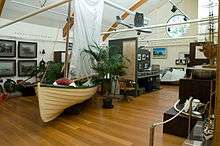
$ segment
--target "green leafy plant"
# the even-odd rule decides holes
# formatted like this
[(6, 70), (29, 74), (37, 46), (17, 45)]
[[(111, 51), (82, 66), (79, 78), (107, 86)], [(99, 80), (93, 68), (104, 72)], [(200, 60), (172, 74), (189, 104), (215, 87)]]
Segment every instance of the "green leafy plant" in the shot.
[(62, 63), (48, 62), (48, 68), (44, 77), (43, 82), (43, 83), (48, 84), (53, 84), (53, 82), (61, 77), (61, 72), (63, 65)]
[[(112, 50), (116, 50), (118, 49), (113, 49), (113, 47), (103, 47), (99, 46), (96, 44), (89, 46), (88, 49), (84, 49), (81, 53), (81, 55), (85, 55), (82, 57), (88, 57), (89, 55), (91, 62), (91, 66), (93, 70), (97, 73), (97, 79), (102, 82), (103, 85), (104, 83), (104, 88), (109, 88), (112, 86), (108, 84), (112, 83), (105, 77), (109, 76), (112, 78), (123, 75), (125, 74), (125, 70), (127, 67), (125, 63), (129, 60), (124, 57), (120, 54), (113, 52), (112, 51), (110, 56), (109, 53), (112, 48)], [(111, 89), (105, 89), (109, 91)], [(107, 84), (109, 85), (106, 85)]]

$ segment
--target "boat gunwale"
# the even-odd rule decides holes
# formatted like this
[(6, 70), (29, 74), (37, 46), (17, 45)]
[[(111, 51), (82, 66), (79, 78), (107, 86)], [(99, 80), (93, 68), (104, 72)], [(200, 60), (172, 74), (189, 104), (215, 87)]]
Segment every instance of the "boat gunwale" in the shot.
[(87, 86), (76, 87), (70, 86), (66, 86), (58, 85), (60, 86), (55, 86), (51, 84), (40, 84), (40, 87), (55, 88), (59, 88), (68, 89), (85, 89), (97, 87), (99, 85)]

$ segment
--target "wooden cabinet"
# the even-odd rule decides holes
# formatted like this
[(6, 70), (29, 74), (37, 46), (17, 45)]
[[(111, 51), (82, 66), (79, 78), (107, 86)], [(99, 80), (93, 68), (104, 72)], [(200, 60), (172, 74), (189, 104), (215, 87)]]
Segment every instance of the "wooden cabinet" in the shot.
[(126, 64), (128, 68), (126, 69), (126, 73), (123, 77), (123, 78), (131, 80), (136, 81), (136, 63), (137, 45), (137, 38), (131, 38), (127, 39), (111, 40), (109, 42), (109, 46), (113, 47), (112, 48), (110, 51), (110, 57), (112, 53), (113, 54), (122, 54), (125, 58), (129, 60), (129, 61), (126, 62)]

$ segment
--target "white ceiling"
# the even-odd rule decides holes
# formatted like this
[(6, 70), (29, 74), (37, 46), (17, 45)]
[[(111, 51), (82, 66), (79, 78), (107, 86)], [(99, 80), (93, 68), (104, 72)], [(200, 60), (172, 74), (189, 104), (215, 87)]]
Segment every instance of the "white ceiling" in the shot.
[[(42, 2), (45, 0), (7, 0), (4, 7), (3, 12), (1, 17), (4, 18), (11, 19), (15, 19), (40, 8), (40, 1)], [(65, 22), (66, 18), (67, 8), (67, 4), (65, 4), (61, 6), (48, 11), (33, 17), (26, 20), (24, 21), (27, 22), (42, 25), (54, 27), (58, 27), (62, 28)], [(114, 22), (116, 16), (121, 14), (123, 12), (107, 5), (106, 4), (104, 10), (103, 23), (103, 30), (104, 30)], [(167, 2), (167, 0), (148, 0), (141, 8), (136, 11), (144, 12), (146, 14), (150, 13), (151, 11)], [(126, 8), (129, 8), (132, 4), (136, 2), (138, 0), (110, 0), (113, 2), (122, 6)], [(57, 0), (47, 0), (46, 6), (47, 5)]]

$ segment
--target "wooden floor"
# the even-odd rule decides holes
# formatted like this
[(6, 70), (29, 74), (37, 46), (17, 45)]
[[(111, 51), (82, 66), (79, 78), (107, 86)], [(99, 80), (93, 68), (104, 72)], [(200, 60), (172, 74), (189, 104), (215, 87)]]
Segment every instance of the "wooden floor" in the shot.
[[(100, 100), (94, 100), (82, 111), (80, 115), (63, 115), (59, 117), (52, 122), (46, 124), (42, 122), (39, 115), (38, 103), (36, 97), (23, 97), (11, 99), (0, 104), (0, 146), (48, 146), (46, 145), (57, 146), (63, 145), (68, 146), (125, 146), (123, 145), (131, 146), (148, 146), (149, 132), (149, 128), (153, 123), (161, 121), (163, 117), (163, 112), (166, 110), (176, 102), (178, 95), (178, 88), (174, 86), (163, 86), (162, 90), (146, 94), (136, 98), (129, 103), (125, 101), (115, 102), (115, 107), (112, 109), (104, 109), (101, 107)], [(162, 128), (158, 128), (156, 131), (155, 146), (179, 146), (183, 143), (184, 139), (162, 133)]]

